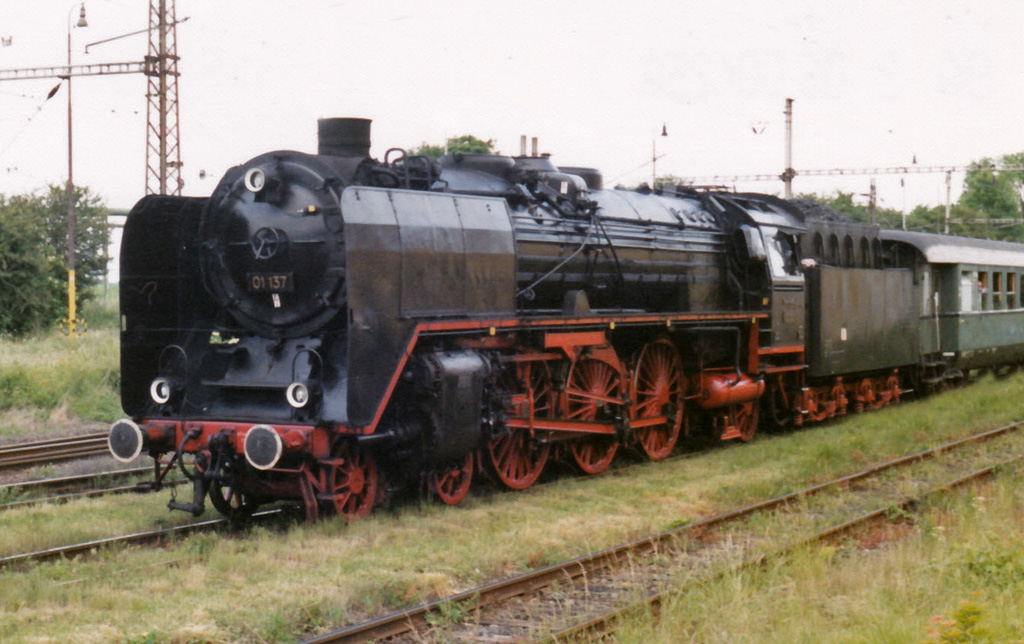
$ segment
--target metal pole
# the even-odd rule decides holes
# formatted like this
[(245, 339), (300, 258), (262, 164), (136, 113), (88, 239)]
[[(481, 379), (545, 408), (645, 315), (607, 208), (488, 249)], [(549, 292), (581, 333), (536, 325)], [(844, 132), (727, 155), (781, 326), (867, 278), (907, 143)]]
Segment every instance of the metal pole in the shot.
[[(652, 174), (651, 191), (655, 190), (656, 186), (656, 164), (658, 157), (656, 150), (656, 145), (657, 135), (652, 138)], [(667, 126), (664, 122), (660, 136), (667, 137)]]
[(796, 173), (793, 168), (792, 159), (792, 127), (793, 105), (793, 99), (787, 97), (785, 109), (785, 127), (786, 131), (785, 150), (785, 169), (782, 176), (784, 183), (784, 196), (787, 200), (792, 198), (792, 181)]
[(869, 201), (869, 221), (871, 225), (876, 225), (876, 215), (877, 193), (876, 182), (875, 178), (871, 178), (870, 182)]
[(951, 210), (951, 172), (947, 172), (945, 181), (946, 185), (946, 200), (944, 228), (944, 233), (948, 235), (949, 233), (949, 222)]
[[(73, 339), (76, 335), (76, 322), (77, 318), (76, 305), (75, 259), (75, 222), (74, 199), (73, 166), (72, 104), (71, 49), (71, 17), (74, 11), (73, 5), (68, 17), (67, 44), (67, 62), (68, 66), (67, 87), (67, 128), (68, 168), (67, 193), (67, 253), (68, 275), (68, 335)], [(81, 3), (79, 25), (85, 27), (85, 14), (84, 3)]]
[(656, 186), (656, 163), (657, 159), (656, 148), (656, 136), (652, 140), (652, 175), (651, 190), (654, 190)]

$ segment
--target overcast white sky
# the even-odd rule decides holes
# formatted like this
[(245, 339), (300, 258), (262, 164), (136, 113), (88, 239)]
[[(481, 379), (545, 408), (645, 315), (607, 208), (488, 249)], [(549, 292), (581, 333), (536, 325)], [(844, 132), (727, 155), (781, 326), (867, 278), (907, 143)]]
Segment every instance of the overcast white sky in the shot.
[[(233, 0), (177, 0), (179, 25), (181, 140), (186, 194), (207, 195), (227, 168), (270, 149), (316, 150), (316, 118), (335, 115), (373, 118), (373, 154), (466, 133), (495, 139), (501, 152), (517, 154), (520, 134), (535, 135), (557, 164), (596, 166), (608, 180), (632, 184), (650, 177), (651, 141), (665, 122), (670, 136), (657, 139), (658, 172), (680, 175), (782, 172), (785, 98), (795, 98), (794, 166), (799, 169), (906, 165), (964, 164), (982, 157), (1024, 151), (1024, 1), (829, 1), (541, 1)], [(111, 207), (128, 208), (144, 193), (145, 78), (131, 75), (75, 79), (75, 180), (101, 194)], [(66, 96), (63, 89), (50, 101), (42, 101), (56, 80), (0, 82), (0, 193), (25, 193), (66, 179)], [(78, 2), (0, 0), (0, 35), (13, 41), (0, 49), (1, 69), (64, 64), (69, 11), (76, 20)], [(139, 61), (146, 53), (145, 35), (83, 50), (84, 44), (147, 27), (148, 0), (85, 0), (89, 28), (73, 30), (73, 63)], [(878, 178), (882, 205), (897, 208), (945, 200), (942, 175)], [(796, 191), (867, 191), (870, 178), (818, 179), (796, 178)], [(780, 193), (780, 182), (739, 185), (741, 189)]]

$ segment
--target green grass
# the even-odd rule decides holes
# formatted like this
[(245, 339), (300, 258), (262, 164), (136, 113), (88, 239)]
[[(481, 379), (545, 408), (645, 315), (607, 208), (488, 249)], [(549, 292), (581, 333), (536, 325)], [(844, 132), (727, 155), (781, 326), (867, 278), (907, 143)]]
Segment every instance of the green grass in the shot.
[(120, 376), (117, 321), (117, 289), (112, 289), (105, 304), (101, 298), (84, 306), (82, 312), (89, 329), (82, 337), (68, 338), (55, 329), (43, 335), (18, 340), (0, 339), (0, 437), (21, 440), (37, 438), (47, 433), (66, 433), (68, 428), (90, 423), (107, 423), (122, 415), (119, 399)]
[(983, 494), (967, 492), (936, 501), (919, 516), (915, 531), (901, 540), (884, 543), (879, 549), (865, 549), (855, 542), (839, 548), (828, 545), (809, 548), (756, 569), (748, 569), (713, 582), (687, 589), (663, 603), (657, 620), (645, 614), (629, 620), (615, 640), (625, 643), (714, 642), (745, 643), (849, 643), (880, 644), (914, 642), (1020, 642), (1024, 637), (1024, 543), (1020, 532), (1024, 521), (1024, 489), (1020, 487), (1021, 470), (1003, 473)]
[[(770, 436), (665, 463), (646, 464), (595, 478), (560, 478), (520, 493), (472, 493), (462, 507), (451, 508), (435, 503), (411, 504), (394, 512), (382, 511), (349, 526), (335, 519), (281, 530), (260, 528), (234, 538), (194, 536), (162, 549), (143, 548), (104, 552), (84, 560), (35, 566), (24, 572), (0, 571), (0, 641), (151, 641), (157, 644), (176, 642), (290, 642), (306, 632), (467, 589), (480, 583), (607, 547), (765, 497), (780, 494), (981, 428), (1024, 417), (1024, 376), (1001, 381), (987, 380), (963, 390), (783, 436)], [(127, 496), (71, 502), (56, 508), (28, 508), (0, 514), (0, 555), (149, 528), (188, 518), (166, 510), (167, 493), (143, 497)], [(958, 597), (931, 601), (925, 612), (955, 611)], [(916, 642), (925, 636), (916, 616), (910, 622)], [(994, 549), (992, 556), (978, 555), (981, 567), (1003, 555)], [(792, 583), (780, 581), (777, 593), (793, 594)], [(728, 586), (707, 601), (728, 601)], [(829, 605), (840, 617), (847, 608), (838, 603)], [(701, 610), (712, 614), (720, 608), (712, 602)], [(796, 603), (787, 615), (797, 620)]]
[(88, 329), (117, 329), (119, 325), (119, 287), (116, 283), (105, 287), (101, 285), (96, 287), (94, 291), (94, 297), (83, 305), (79, 315), (86, 323)]

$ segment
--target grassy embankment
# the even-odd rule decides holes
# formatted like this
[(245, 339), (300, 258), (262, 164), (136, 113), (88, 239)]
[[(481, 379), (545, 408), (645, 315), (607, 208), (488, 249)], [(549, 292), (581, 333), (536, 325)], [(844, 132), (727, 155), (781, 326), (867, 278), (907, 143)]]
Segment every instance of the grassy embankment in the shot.
[(0, 442), (16, 442), (70, 433), (84, 428), (103, 429), (113, 420), (121, 416), (118, 390), (120, 373), (118, 353), (117, 290), (113, 287), (107, 294), (106, 304), (101, 297), (86, 305), (81, 313), (89, 328), (84, 337), (69, 339), (55, 329), (39, 336), (16, 340), (0, 337)]
[[(215, 535), (196, 536), (166, 547), (105, 551), (86, 559), (0, 572), (0, 640), (7, 642), (288, 642), (307, 632), (459, 590), (499, 577), (603, 548), (762, 498), (777, 495), (982, 428), (1024, 417), (1024, 375), (1000, 381), (987, 380), (966, 389), (787, 435), (761, 437), (749, 444), (698, 453), (666, 463), (645, 464), (597, 478), (561, 477), (522, 493), (494, 494), (474, 492), (461, 508), (448, 508), (435, 503), (414, 504), (347, 525), (335, 519), (278, 530), (259, 528), (231, 539)], [(1017, 583), (1020, 543), (1021, 498), (1004, 500), (998, 493), (981, 506), (972, 501), (938, 510), (910, 536), (929, 547), (899, 570), (885, 560), (905, 545), (859, 553), (820, 549), (768, 568), (763, 578), (737, 576), (701, 591), (701, 601), (680, 600), (680, 622), (650, 630), (639, 624), (624, 639), (641, 642), (652, 636), (667, 640), (715, 641), (719, 619), (734, 639), (750, 641), (920, 641), (933, 614), (954, 612), (959, 599), (973, 599), (1002, 615), (988, 620), (1001, 629), (1022, 613), (1003, 612), (999, 593), (1016, 593), (1005, 609), (1018, 611), (1024, 583)], [(125, 496), (9, 511), (0, 515), (0, 555), (148, 528), (187, 518), (165, 510), (166, 493), (147, 497)], [(973, 571), (989, 568), (1011, 580), (977, 598), (969, 593), (987, 587)], [(957, 584), (940, 592), (945, 578)], [(985, 526), (986, 517), (1005, 523)], [(1019, 496), (1019, 473), (1012, 480)]]

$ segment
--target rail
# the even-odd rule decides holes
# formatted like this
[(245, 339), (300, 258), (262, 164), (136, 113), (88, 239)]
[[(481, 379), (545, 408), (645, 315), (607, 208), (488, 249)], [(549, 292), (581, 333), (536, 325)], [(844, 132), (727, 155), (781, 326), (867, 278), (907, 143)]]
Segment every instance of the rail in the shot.
[(107, 432), (98, 432), (79, 436), (65, 437), (34, 442), (9, 445), (0, 447), (0, 469), (27, 466), (51, 462), (107, 454)]

